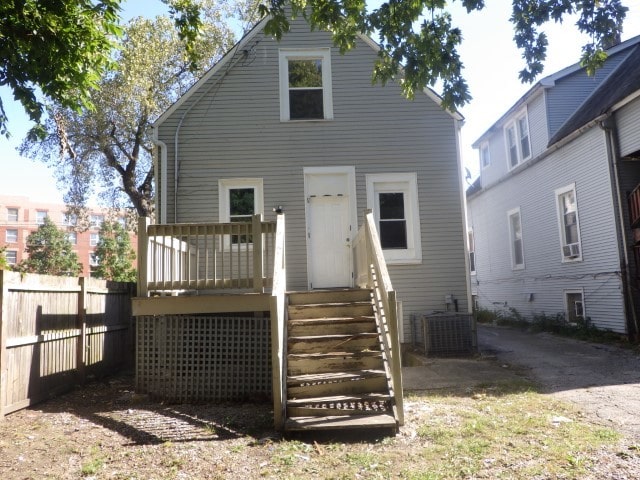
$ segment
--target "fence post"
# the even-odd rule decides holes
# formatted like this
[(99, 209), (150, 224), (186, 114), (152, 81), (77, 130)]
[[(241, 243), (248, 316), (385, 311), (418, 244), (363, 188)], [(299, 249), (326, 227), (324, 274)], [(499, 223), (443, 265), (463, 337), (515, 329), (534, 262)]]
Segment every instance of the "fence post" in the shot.
[(5, 415), (5, 408), (7, 404), (7, 379), (8, 375), (7, 364), (7, 355), (6, 346), (8, 330), (7, 324), (8, 320), (6, 313), (6, 306), (5, 271), (0, 269), (0, 420), (3, 420)]
[(87, 294), (86, 277), (79, 277), (79, 281), (80, 291), (78, 292), (77, 327), (80, 331), (76, 353), (76, 368), (79, 382), (84, 383), (86, 379), (86, 372), (85, 368), (86, 364), (87, 336), (86, 315)]
[(263, 284), (263, 245), (262, 222), (261, 215), (257, 214), (252, 216), (252, 232), (253, 254), (253, 282), (254, 292), (261, 293), (264, 291)]
[(147, 217), (139, 217), (138, 222), (138, 273), (137, 296), (140, 297), (146, 297), (148, 294), (148, 260), (149, 262), (148, 253), (148, 245), (149, 243), (147, 231), (151, 220)]

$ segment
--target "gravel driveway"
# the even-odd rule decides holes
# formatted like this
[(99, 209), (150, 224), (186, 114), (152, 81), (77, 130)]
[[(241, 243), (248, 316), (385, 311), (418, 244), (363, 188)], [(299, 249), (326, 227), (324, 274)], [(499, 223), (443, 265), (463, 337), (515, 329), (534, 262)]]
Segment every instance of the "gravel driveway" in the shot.
[(525, 375), (536, 381), (548, 392), (562, 399), (576, 403), (589, 417), (626, 435), (630, 442), (640, 443), (640, 355), (636, 352), (609, 345), (595, 344), (556, 336), (546, 333), (532, 333), (510, 328), (478, 325), (478, 341), (480, 350), (483, 355), (495, 356), (500, 363), (519, 367)]

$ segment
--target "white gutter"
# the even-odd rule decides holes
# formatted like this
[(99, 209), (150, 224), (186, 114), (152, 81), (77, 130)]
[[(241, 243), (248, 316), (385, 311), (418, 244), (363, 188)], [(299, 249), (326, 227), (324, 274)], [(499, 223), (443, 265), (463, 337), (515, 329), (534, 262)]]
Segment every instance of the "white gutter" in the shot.
[[(166, 144), (158, 139), (158, 126), (154, 126), (152, 136), (151, 138), (154, 145), (155, 145), (159, 148), (160, 156), (161, 174), (160, 187), (156, 193), (156, 199), (160, 196), (161, 204), (158, 210), (157, 199), (156, 202), (156, 211), (160, 210), (160, 217), (157, 221), (157, 223), (166, 224), (166, 193), (167, 171), (166, 167), (167, 163), (167, 149)], [(154, 166), (155, 177), (158, 171), (158, 158), (157, 155), (153, 158)]]

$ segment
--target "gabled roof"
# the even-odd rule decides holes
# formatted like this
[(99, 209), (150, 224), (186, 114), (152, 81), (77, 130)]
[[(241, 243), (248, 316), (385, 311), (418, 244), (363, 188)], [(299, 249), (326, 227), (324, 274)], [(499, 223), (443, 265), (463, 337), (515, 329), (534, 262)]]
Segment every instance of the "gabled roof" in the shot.
[[(481, 142), (494, 131), (499, 128), (505, 121), (522, 108), (537, 94), (545, 89), (549, 89), (554, 87), (556, 82), (577, 72), (584, 68), (578, 62), (548, 76), (540, 80), (532, 87), (503, 115), (472, 144), (473, 148), (478, 148)], [(640, 46), (640, 36), (636, 36), (621, 43), (607, 50), (607, 54), (611, 56), (630, 48), (634, 51)], [(569, 121), (576, 115), (574, 114), (564, 124), (553, 137), (549, 144), (550, 145), (556, 142), (584, 125), (599, 115), (597, 114), (572, 130), (559, 137), (559, 133), (564, 130), (564, 126), (569, 124)], [(594, 97), (597, 92), (601, 90), (601, 85), (592, 94), (589, 98)], [(619, 69), (615, 69), (603, 82), (604, 83)], [(621, 63), (627, 63), (626, 60)], [(581, 106), (579, 110), (583, 110)]]
[(558, 130), (549, 141), (549, 146), (554, 144), (598, 117), (608, 112), (618, 103), (640, 89), (640, 44), (634, 47), (625, 59), (621, 63), (582, 104), (574, 113)]
[[(205, 84), (207, 84), (208, 80), (225, 67), (230, 68), (229, 63), (233, 61), (236, 52), (242, 50), (255, 36), (263, 31), (270, 17), (265, 17), (259, 22), (248, 32), (210, 69), (153, 123), (153, 127), (157, 127), (161, 124)], [(358, 34), (358, 38), (368, 45), (376, 52), (381, 50), (381, 47), (372, 39), (366, 35), (362, 34)], [(442, 106), (442, 99), (436, 92), (426, 86), (422, 92), (440, 106)], [(452, 112), (448, 110), (444, 110), (455, 120), (464, 120), (464, 117), (457, 111)]]

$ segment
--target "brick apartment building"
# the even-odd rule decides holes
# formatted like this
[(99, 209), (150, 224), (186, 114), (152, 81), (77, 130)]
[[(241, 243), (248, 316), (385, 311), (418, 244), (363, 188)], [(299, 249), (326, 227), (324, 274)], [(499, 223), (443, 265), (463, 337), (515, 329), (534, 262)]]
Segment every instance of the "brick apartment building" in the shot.
[[(5, 257), (10, 265), (15, 265), (27, 257), (26, 248), (27, 237), (43, 223), (45, 218), (49, 217), (58, 228), (66, 231), (76, 253), (83, 268), (81, 275), (87, 277), (91, 276), (91, 271), (97, 264), (94, 257), (94, 253), (99, 240), (99, 232), (100, 226), (105, 219), (111, 218), (107, 209), (90, 209), (88, 219), (90, 223), (89, 229), (85, 230), (79, 226), (76, 217), (66, 214), (66, 205), (32, 201), (25, 196), (0, 195), (0, 248), (6, 246)], [(137, 236), (130, 232), (130, 238), (133, 249), (137, 251)], [(116, 216), (119, 222), (124, 223), (124, 216)]]

